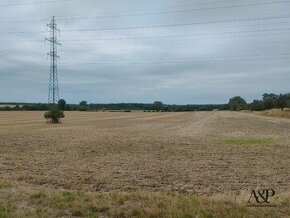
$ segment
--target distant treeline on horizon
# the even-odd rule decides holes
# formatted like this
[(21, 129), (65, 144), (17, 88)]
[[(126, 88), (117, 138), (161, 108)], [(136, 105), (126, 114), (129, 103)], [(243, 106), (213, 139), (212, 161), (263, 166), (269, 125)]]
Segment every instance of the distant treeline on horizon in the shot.
[(251, 103), (247, 103), (243, 97), (237, 96), (230, 99), (228, 104), (198, 104), (178, 105), (164, 104), (160, 101), (156, 101), (153, 103), (118, 103), (100, 104), (94, 103), (88, 104), (87, 101), (82, 101), (78, 104), (67, 104), (64, 99), (60, 99), (56, 105), (47, 104), (41, 103), (16, 103), (12, 102), (8, 103), (0, 103), (0, 111), (20, 110), (27, 111), (46, 111), (56, 107), (64, 111), (120, 111), (129, 112), (132, 110), (137, 110), (147, 112), (157, 111), (164, 112), (172, 112), (195, 111), (202, 111), (225, 110), (231, 110), (235, 111), (246, 110), (260, 111), (265, 110), (270, 110), (276, 108), (280, 108), (283, 112), (284, 108), (290, 108), (290, 93), (282, 94), (264, 93), (261, 100), (255, 100)]
[[(228, 104), (214, 104), (180, 105), (176, 105), (164, 104), (161, 102), (155, 102), (150, 104), (148, 103), (114, 103), (102, 104), (96, 103), (88, 104), (84, 101), (79, 104), (65, 104), (63, 110), (68, 111), (75, 111), (79, 110), (84, 111), (120, 111), (118, 110), (125, 111), (133, 110), (150, 111), (166, 111), (170, 112), (170, 111), (174, 112), (183, 111), (202, 111), (223, 110), (229, 110)], [(0, 111), (14, 110), (35, 111), (39, 110), (41, 111), (45, 111), (50, 109), (50, 105), (43, 103), (24, 103), (8, 102), (0, 103), (0, 107)]]

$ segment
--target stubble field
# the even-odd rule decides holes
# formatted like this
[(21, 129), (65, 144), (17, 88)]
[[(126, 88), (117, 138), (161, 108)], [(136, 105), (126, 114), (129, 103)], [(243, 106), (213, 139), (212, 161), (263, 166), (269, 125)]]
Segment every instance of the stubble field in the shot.
[[(55, 216), (126, 217), (130, 216), (145, 217), (188, 217), (267, 216), (289, 216), (290, 166), (290, 120), (260, 116), (241, 112), (216, 112), (162, 113), (153, 113), (133, 112), (129, 113), (89, 112), (66, 112), (66, 117), (60, 125), (46, 124), (42, 112), (0, 112), (0, 217), (13, 215), (20, 216)], [(276, 191), (275, 201), (276, 207), (264, 208), (248, 208), (246, 204), (252, 189), (272, 189)]]

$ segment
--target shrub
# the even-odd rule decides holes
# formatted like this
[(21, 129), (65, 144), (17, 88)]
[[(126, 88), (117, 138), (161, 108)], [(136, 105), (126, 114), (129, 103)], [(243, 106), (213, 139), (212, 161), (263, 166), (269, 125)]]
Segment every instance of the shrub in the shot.
[(64, 112), (57, 108), (52, 108), (52, 109), (44, 114), (44, 116), (47, 120), (48, 121), (51, 123), (59, 123), (61, 122), (61, 118), (64, 118), (65, 117)]

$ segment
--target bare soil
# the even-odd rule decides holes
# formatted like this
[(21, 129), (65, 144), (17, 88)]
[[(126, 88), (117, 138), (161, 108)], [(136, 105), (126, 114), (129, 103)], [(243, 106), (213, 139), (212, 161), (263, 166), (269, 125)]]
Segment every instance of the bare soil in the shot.
[[(0, 181), (16, 182), (25, 186), (53, 189), (62, 189), (89, 192), (107, 192), (116, 191), (128, 192), (137, 191), (162, 192), (166, 193), (174, 191), (182, 193), (189, 193), (208, 196), (231, 193), (237, 194), (257, 188), (272, 188), (278, 193), (285, 193), (290, 191), (290, 120), (286, 119), (274, 118), (239, 112), (220, 112), (156, 113), (134, 112), (130, 113), (88, 112), (65, 112), (66, 117), (60, 125), (46, 124), (42, 112), (0, 112)], [(244, 143), (228, 144), (232, 141), (245, 139)]]

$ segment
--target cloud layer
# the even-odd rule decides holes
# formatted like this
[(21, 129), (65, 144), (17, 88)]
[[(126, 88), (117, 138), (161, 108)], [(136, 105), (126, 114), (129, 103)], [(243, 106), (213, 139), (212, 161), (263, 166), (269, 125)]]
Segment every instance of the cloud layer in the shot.
[[(1, 29), (0, 36), (1, 43), (0, 76), (0, 101), (35, 102), (46, 102), (48, 93), (49, 61), (45, 53), (49, 51), (49, 45), (44, 43), (44, 38), (49, 36), (45, 25), (50, 22), (51, 17), (55, 15), (59, 27), (62, 31), (59, 39), (63, 45), (58, 52), (60, 56), (59, 71), (60, 96), (72, 104), (84, 100), (97, 103), (136, 102), (151, 102), (158, 100), (173, 104), (216, 103), (226, 103), (231, 96), (240, 95), (251, 101), (265, 92), (273, 92), (278, 93), (289, 92), (290, 70), (290, 20), (289, 3), (277, 3), (270, 1), (255, 1), (256, 6), (250, 0), (222, 1), (150, 0), (146, 1), (126, 0), (121, 1), (113, 0), (73, 0), (62, 2), (36, 5), (34, 0), (27, 1), (13, 0), (0, 4)], [(15, 4), (20, 2), (28, 5), (19, 5), (3, 6), (3, 4)], [(164, 26), (156, 28), (151, 26)]]

